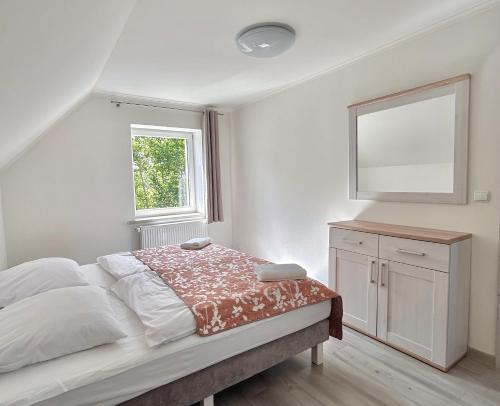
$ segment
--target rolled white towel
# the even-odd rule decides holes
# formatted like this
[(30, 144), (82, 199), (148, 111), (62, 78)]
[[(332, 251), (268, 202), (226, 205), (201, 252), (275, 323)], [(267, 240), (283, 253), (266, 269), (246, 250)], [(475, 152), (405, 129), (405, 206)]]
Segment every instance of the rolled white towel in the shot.
[(180, 246), (182, 249), (193, 250), (198, 250), (203, 248), (207, 246), (212, 242), (210, 237), (202, 237), (198, 238), (194, 238), (187, 241), (181, 244)]
[(254, 268), (254, 272), (255, 272), (259, 281), (275, 281), (295, 279), (306, 279), (307, 275), (307, 271), (299, 265), (295, 264), (264, 264), (262, 265), (258, 265)]

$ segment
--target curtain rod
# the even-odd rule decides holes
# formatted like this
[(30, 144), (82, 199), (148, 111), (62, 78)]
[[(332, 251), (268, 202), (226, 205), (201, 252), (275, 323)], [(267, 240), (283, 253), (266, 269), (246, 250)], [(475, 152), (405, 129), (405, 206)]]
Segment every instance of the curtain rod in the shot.
[[(117, 108), (118, 107), (122, 104), (138, 106), (155, 108), (159, 108), (175, 110), (191, 112), (199, 113), (203, 113), (203, 111), (201, 110), (197, 110), (178, 107), (161, 106), (155, 105), (137, 103), (121, 101), (113, 100), (111, 100), (110, 103), (115, 104)], [(216, 113), (220, 116), (224, 116), (224, 114), (218, 112)]]

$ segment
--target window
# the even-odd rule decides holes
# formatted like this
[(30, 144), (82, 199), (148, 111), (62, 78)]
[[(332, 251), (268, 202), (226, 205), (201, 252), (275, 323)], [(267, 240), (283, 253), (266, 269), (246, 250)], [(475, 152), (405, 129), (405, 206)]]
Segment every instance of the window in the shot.
[(204, 215), (204, 206), (202, 176), (203, 166), (201, 142), (201, 131), (189, 129), (164, 127), (131, 125), (132, 140), (133, 172), (136, 217), (152, 217), (156, 216), (189, 214)]

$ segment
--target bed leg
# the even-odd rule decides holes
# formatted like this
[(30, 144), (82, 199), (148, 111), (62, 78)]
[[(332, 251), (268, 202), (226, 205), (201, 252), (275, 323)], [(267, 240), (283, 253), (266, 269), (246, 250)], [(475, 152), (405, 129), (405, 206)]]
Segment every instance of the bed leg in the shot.
[(323, 364), (323, 343), (319, 343), (311, 348), (311, 359), (312, 363), (316, 365), (320, 365)]
[(214, 396), (212, 395), (210, 396), (205, 398), (200, 401), (200, 406), (214, 406)]

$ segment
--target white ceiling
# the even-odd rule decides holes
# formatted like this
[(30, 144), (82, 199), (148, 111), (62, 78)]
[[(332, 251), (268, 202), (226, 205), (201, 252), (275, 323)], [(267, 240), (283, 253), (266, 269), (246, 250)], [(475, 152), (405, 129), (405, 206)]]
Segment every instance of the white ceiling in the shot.
[(1, 0), (0, 8), (0, 167), (5, 165), (17, 155), (49, 126), (92, 90), (118, 38), (133, 5), (133, 0), (82, 0), (78, 1), (58, 0)]
[[(138, 0), (119, 40), (97, 84), (99, 90), (195, 103), (233, 106), (260, 98), (267, 93), (357, 57), (485, 2), (477, 0), (253, 0), (170, 1), (166, 0)], [(235, 36), (244, 26), (267, 21), (275, 21), (289, 24), (295, 28), (297, 36), (294, 46), (284, 54), (272, 59), (251, 58), (240, 53), (235, 46)]]
[[(94, 89), (107, 92), (201, 104), (233, 106), (252, 101), (266, 94), (373, 51), (392, 42), (458, 14), (493, 1), (489, 0), (281, 0), (177, 0), (0, 0), (0, 168), (4, 167), (57, 120)], [(288, 52), (272, 59), (251, 58), (238, 52), (234, 37), (246, 25), (275, 20), (292, 25), (297, 33), (296, 43)]]

